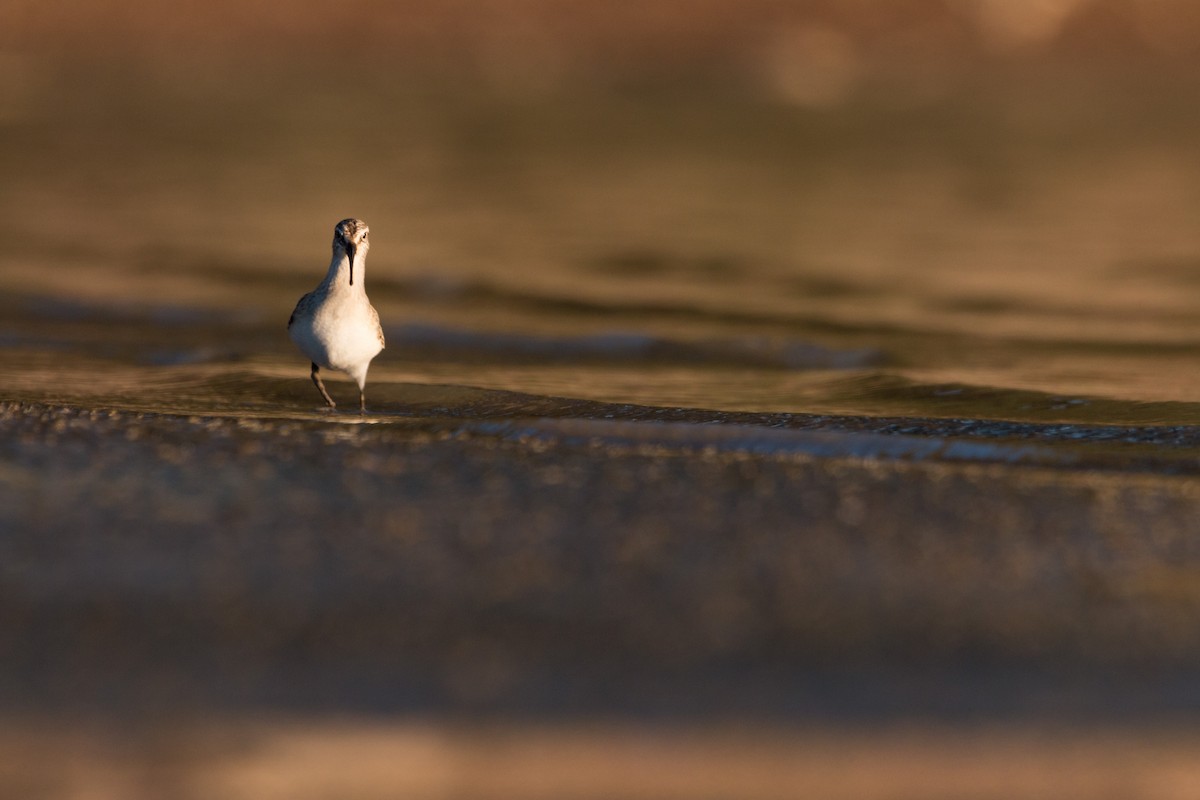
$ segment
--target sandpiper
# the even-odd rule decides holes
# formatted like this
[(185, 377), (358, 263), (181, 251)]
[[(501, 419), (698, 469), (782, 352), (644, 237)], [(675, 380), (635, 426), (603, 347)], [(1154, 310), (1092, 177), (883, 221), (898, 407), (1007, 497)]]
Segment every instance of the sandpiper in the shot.
[(288, 322), (289, 337), (311, 361), (311, 379), (330, 408), (337, 407), (324, 386), (319, 373), (321, 367), (344, 372), (358, 384), (360, 396), (360, 413), (366, 414), (364, 389), (370, 361), (384, 348), (385, 343), (377, 312), (370, 303), (365, 290), (365, 258), (369, 249), (367, 225), (359, 219), (348, 218), (335, 225), (331, 263), (324, 279), (315, 290), (301, 297)]

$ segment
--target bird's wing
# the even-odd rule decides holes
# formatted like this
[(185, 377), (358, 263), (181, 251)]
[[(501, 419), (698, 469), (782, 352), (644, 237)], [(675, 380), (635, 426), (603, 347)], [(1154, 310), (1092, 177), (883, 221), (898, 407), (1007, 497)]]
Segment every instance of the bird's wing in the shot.
[(379, 343), (382, 349), (385, 347), (385, 339), (380, 322), (378, 313), (373, 306), (369, 306), (374, 322)]
[(302, 296), (298, 302), (289, 319), (287, 325), (288, 330), (292, 326), (297, 316), (302, 310), (306, 308), (312, 296), (311, 292)]

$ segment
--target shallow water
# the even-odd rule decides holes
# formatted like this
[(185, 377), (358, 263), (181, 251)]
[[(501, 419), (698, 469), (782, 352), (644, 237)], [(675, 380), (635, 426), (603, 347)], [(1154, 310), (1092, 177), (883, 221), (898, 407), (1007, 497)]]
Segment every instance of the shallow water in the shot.
[[(1200, 199), (1193, 190), (1200, 168), (1190, 143), (1200, 124), (1179, 106), (1184, 93), (1060, 77), (1035, 87), (982, 82), (913, 108), (882, 93), (824, 112), (798, 109), (727, 91), (667, 91), (513, 100), (378, 81), (362, 83), (341, 99), (347, 113), (294, 123), (339, 83), (309, 75), (260, 74), (231, 93), (115, 70), (97, 85), (67, 71), (48, 77), (55, 89), (0, 126), (5, 173), (0, 277), (7, 291), (0, 339), (9, 398), (81, 398), (150, 410), (175, 408), (182, 398), (162, 385), (186, 366), (213, 386), (188, 378), (188, 411), (260, 407), (251, 390), (234, 402), (238, 374), (304, 383), (304, 369), (281, 332), (292, 303), (324, 274), (332, 222), (353, 213), (373, 224), (369, 285), (391, 343), (372, 368), (372, 397), (404, 384), (438, 383), (669, 407), (1128, 424), (1194, 424), (1200, 388), (1190, 346), (1200, 332)], [(278, 413), (309, 412), (312, 403), (280, 404)], [(80, 369), (107, 371), (79, 387)]]

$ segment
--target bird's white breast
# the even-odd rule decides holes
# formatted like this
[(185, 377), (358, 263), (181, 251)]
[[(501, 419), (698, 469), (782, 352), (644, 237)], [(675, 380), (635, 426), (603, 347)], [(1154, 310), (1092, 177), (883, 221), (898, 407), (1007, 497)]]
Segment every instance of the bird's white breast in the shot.
[(370, 362), (382, 349), (377, 318), (364, 293), (333, 292), (312, 307), (310, 313), (296, 320), (290, 330), (291, 338), (304, 353), (319, 366), (343, 371), (353, 374)]

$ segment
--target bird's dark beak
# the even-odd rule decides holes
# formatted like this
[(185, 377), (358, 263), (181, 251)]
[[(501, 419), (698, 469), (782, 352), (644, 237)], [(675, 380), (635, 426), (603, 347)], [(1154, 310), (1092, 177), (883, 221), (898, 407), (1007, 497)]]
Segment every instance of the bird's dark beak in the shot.
[(347, 242), (346, 248), (349, 260), (349, 284), (353, 286), (353, 273), (356, 250), (355, 245), (351, 242)]

